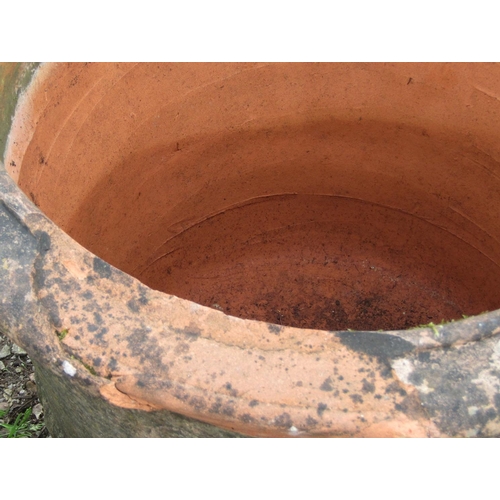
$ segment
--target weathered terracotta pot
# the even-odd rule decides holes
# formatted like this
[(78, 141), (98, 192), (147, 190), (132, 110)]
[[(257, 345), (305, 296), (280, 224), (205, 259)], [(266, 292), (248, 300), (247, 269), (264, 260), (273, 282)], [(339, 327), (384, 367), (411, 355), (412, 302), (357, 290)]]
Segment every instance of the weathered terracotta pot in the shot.
[[(0, 328), (32, 356), (49, 429), (53, 436), (500, 436), (500, 67), (495, 64), (44, 64), (35, 70), (30, 65), (3, 65), (2, 74), (4, 168), (0, 176), (1, 281)], [(12, 90), (32, 79), (25, 95)], [(11, 123), (13, 103), (18, 107)]]

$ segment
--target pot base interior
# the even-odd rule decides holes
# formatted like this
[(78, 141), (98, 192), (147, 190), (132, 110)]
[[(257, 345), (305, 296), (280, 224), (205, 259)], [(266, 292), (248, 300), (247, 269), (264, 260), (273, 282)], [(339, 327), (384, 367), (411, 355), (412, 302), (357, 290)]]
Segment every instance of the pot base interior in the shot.
[[(461, 67), (433, 65), (124, 65), (75, 65), (48, 66), (42, 84), (34, 85), (27, 110), (19, 109), (5, 164), (21, 166), (19, 186), (60, 227), (89, 250), (153, 288), (244, 318), (298, 327), (332, 330), (398, 330), (500, 308), (500, 181), (500, 163), (495, 160), (498, 141), (490, 134), (500, 125), (486, 93), (470, 96), (468, 74)], [(475, 66), (478, 78), (489, 74), (490, 67)], [(448, 85), (450, 71), (458, 81)]]
[(482, 312), (486, 297), (494, 298), (500, 284), (497, 266), (478, 251), (443, 229), (403, 212), (357, 200), (329, 196), (283, 195), (257, 199), (223, 212), (187, 229), (164, 245), (161, 258), (136, 273), (137, 277), (153, 288), (221, 310), (230, 315), (296, 327), (335, 330), (355, 329), (360, 330), (401, 329)]

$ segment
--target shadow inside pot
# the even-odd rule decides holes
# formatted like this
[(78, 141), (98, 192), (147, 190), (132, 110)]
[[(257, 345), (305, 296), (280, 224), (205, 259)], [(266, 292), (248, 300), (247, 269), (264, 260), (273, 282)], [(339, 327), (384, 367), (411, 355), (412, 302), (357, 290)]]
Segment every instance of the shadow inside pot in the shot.
[[(479, 165), (470, 173), (474, 151), (467, 139), (442, 130), (434, 136), (420, 128), (367, 120), (345, 121), (294, 116), (293, 121), (269, 123), (266, 127), (213, 136), (195, 135), (177, 143), (135, 150), (101, 179), (66, 226), (68, 234), (98, 255), (153, 288), (241, 317), (296, 327), (332, 330), (393, 330), (460, 318), (499, 308), (500, 267), (497, 241), (472, 218), (481, 216), (482, 203), (471, 203), (471, 193), (485, 188), (484, 170)], [(475, 182), (453, 184), (456, 171), (461, 171), (463, 180)], [(460, 152), (463, 164), (455, 161)], [(471, 215), (463, 215), (464, 205)]]

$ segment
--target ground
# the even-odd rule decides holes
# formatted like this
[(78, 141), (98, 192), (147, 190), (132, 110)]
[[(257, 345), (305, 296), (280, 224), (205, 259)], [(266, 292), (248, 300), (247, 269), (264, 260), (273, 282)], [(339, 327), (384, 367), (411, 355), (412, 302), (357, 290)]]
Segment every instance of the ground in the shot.
[(37, 391), (32, 363), (26, 352), (8, 340), (4, 335), (0, 333), (0, 437), (50, 437), (44, 424), (43, 409), (37, 396)]

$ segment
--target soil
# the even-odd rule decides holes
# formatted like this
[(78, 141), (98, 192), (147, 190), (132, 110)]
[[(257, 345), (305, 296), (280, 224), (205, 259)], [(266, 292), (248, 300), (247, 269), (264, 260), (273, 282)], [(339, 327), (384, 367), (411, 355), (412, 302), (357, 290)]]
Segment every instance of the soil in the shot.
[[(32, 412), (29, 422), (33, 424), (44, 424), (43, 410), (37, 395), (37, 389), (34, 377), (34, 369), (31, 361), (26, 352), (13, 343), (2, 334), (0, 332), (0, 410), (7, 412), (4, 417), (0, 419), (0, 423), (13, 424), (19, 414), (23, 414), (27, 409), (31, 408)], [(30, 437), (37, 438), (43, 438), (50, 437), (45, 425), (41, 429), (31, 433)], [(3, 437), (3, 430), (0, 426), (0, 437)]]

